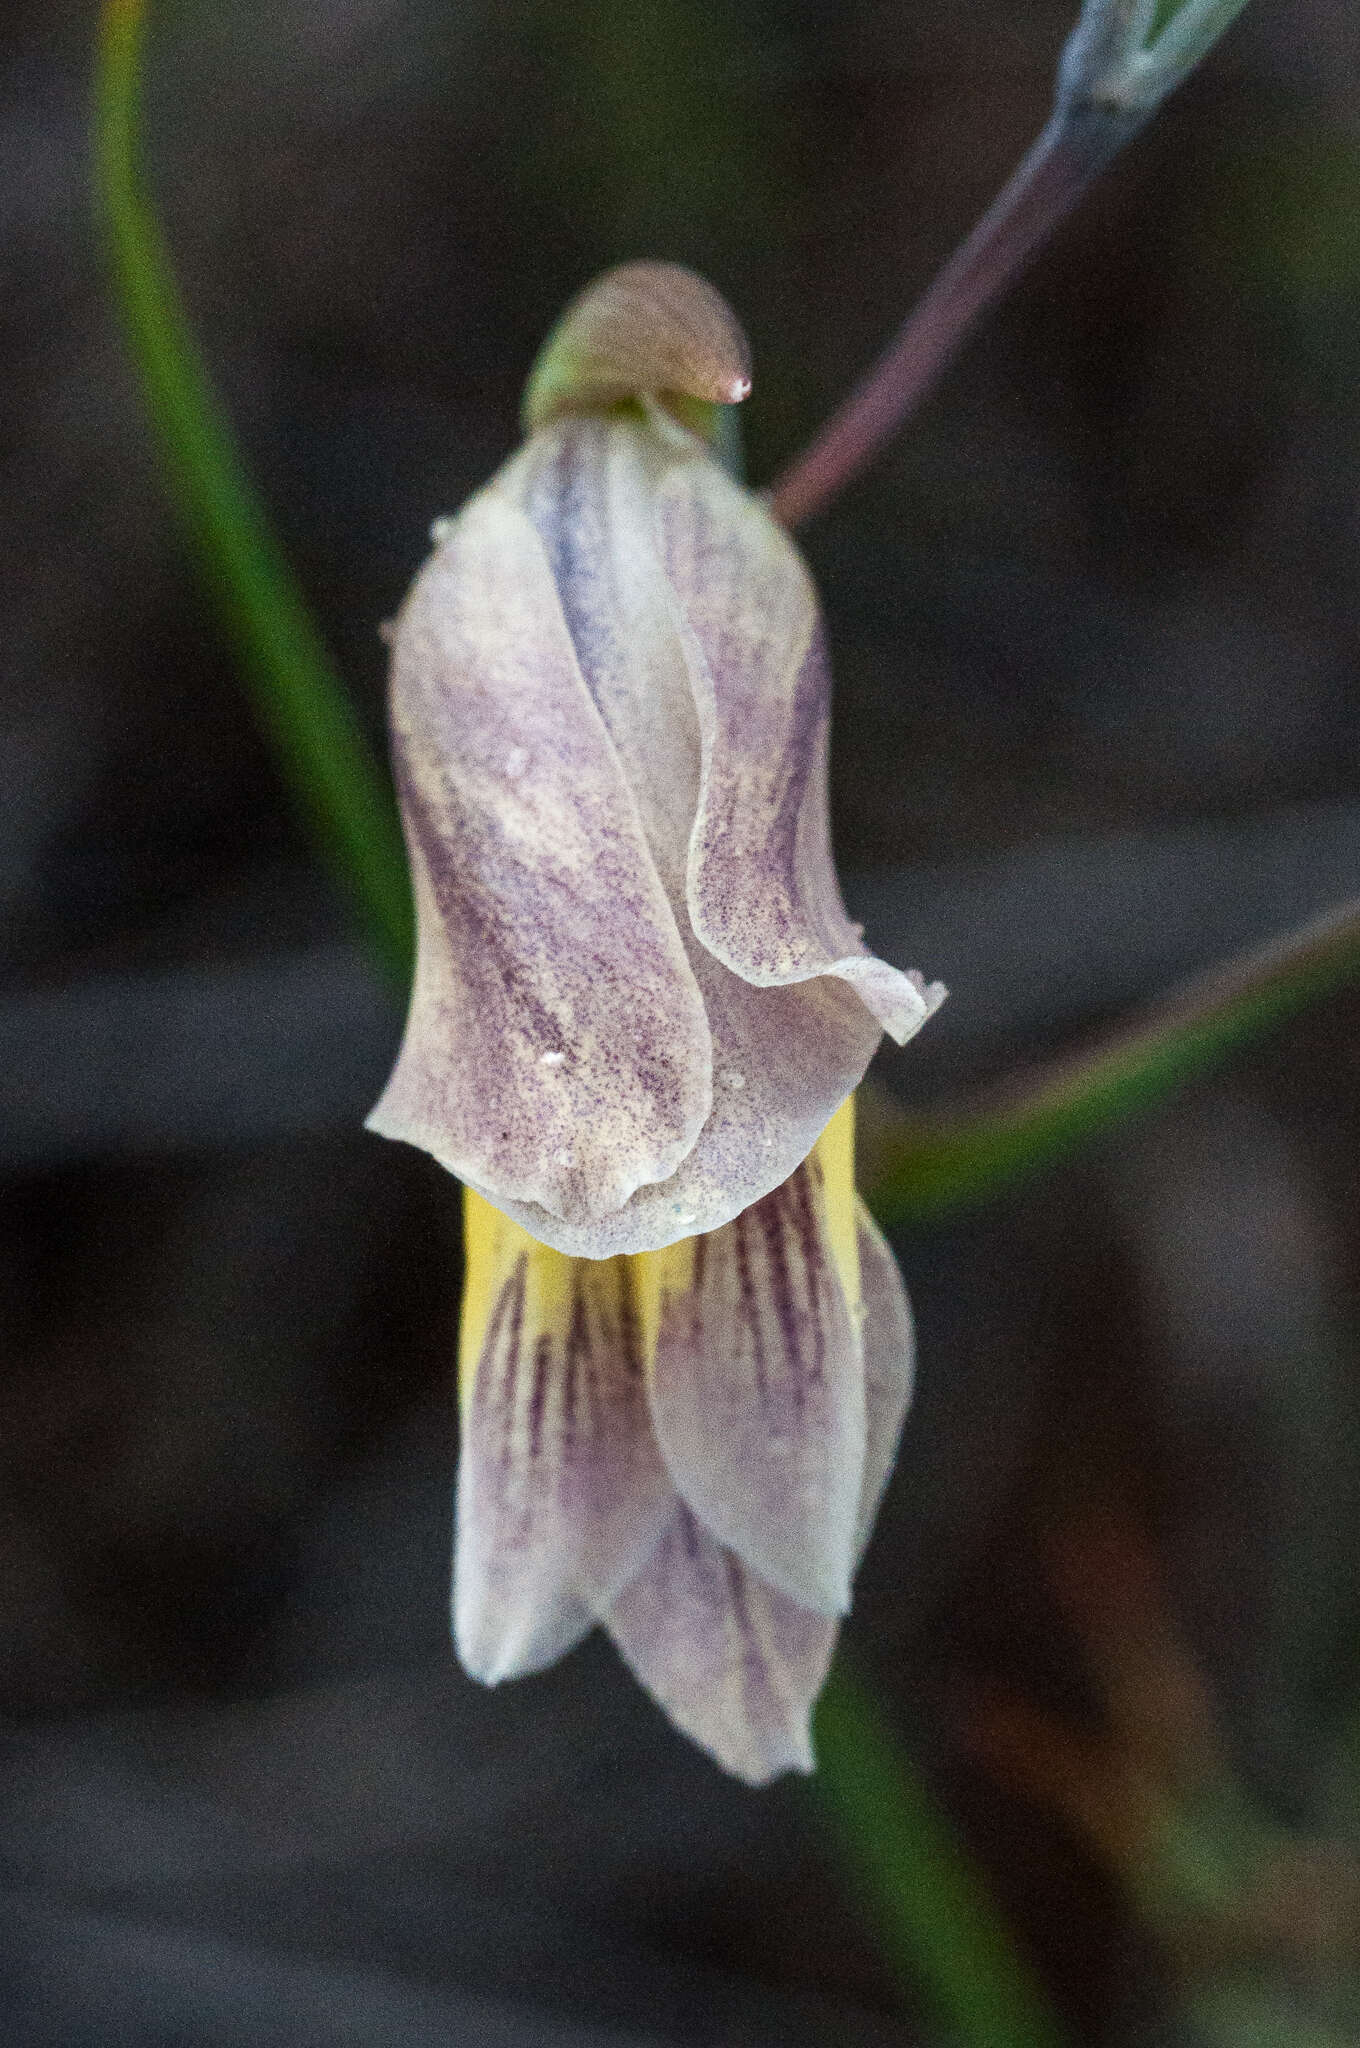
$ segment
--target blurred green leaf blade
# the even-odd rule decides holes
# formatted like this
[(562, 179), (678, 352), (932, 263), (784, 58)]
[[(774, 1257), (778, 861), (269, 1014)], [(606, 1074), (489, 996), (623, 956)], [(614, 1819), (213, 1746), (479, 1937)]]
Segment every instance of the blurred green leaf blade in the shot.
[(1034, 1976), (1017, 1952), (1005, 1925), (888, 1721), (842, 1652), (835, 1662), (816, 1709), (814, 1728), (818, 1765), (813, 1787), (878, 1934), (881, 1949), (897, 1975), (925, 1998), (938, 2021), (966, 2048), (1060, 2048), (1063, 2037)]
[(1360, 976), (1360, 907), (1348, 903), (1293, 935), (1217, 971), (1085, 1053), (1065, 1058), (1029, 1077), (956, 1109), (895, 1118), (891, 1136), (880, 1144), (881, 1165), (865, 1194), (878, 1219), (888, 1225), (923, 1219), (988, 1198), (1055, 1162), (1135, 1113), (1152, 1108), (1243, 1046), (1267, 1034), (1313, 1002)]
[(107, 248), (117, 304), (175, 502), (238, 655), (258, 714), (309, 827), (353, 900), (376, 947), (395, 975), (408, 976), (412, 951), (412, 915), (405, 852), (390, 786), (368, 743), (247, 473), (186, 316), (140, 168), (140, 89), (147, 0), (107, 0), (100, 18), (94, 77), (93, 177), (99, 222)]

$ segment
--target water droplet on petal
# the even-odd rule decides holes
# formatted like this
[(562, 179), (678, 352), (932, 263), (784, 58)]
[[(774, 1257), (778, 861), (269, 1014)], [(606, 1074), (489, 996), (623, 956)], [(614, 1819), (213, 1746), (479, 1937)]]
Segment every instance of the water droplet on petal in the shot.
[(565, 1053), (560, 1050), (546, 1050), (539, 1055), (540, 1064), (546, 1067), (554, 1067), (562, 1064), (565, 1059)]
[(556, 1153), (555, 1158), (558, 1165), (564, 1167), (570, 1166), (572, 1162), (572, 1154), (570, 1148), (563, 1148)]
[(720, 1078), (722, 1085), (731, 1091), (738, 1091), (744, 1088), (746, 1084), (746, 1078), (744, 1074), (734, 1069), (727, 1069), (721, 1073)]
[(449, 537), (453, 529), (455, 522), (452, 516), (441, 516), (433, 521), (429, 530), (429, 536), (432, 544), (437, 547), (442, 545)]
[(523, 747), (517, 746), (511, 749), (505, 760), (504, 773), (512, 780), (520, 779), (524, 775), (529, 763), (529, 755)]

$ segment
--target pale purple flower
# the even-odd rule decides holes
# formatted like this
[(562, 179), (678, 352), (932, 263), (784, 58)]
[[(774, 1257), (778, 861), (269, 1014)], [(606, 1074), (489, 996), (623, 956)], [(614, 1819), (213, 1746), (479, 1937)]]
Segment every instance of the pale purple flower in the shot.
[(462, 1350), (465, 1394), (455, 1612), (460, 1655), (488, 1681), (543, 1665), (599, 1618), (675, 1719), (747, 1777), (807, 1761), (807, 1720), (901, 1420), (910, 1374), (910, 1318), (890, 1254), (852, 1202), (848, 1100), (885, 1030), (905, 1042), (944, 993), (875, 959), (844, 912), (829, 848), (826, 788), (829, 676), (816, 595), (792, 541), (718, 463), (704, 432), (707, 410), (749, 389), (740, 332), (711, 288), (674, 267), (638, 265), (602, 279), (568, 315), (531, 381), (526, 444), (439, 534), (392, 633), (392, 746), (417, 898), (418, 962), (405, 1040), (371, 1128), (422, 1146), (468, 1183), (468, 1285)]

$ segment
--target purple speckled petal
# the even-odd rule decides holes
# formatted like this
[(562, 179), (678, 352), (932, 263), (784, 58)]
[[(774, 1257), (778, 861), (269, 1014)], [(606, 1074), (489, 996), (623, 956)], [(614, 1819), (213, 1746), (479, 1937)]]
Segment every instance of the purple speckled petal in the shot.
[(656, 1350), (648, 1384), (655, 1434), (677, 1490), (700, 1520), (759, 1576), (803, 1606), (831, 1616), (848, 1610), (865, 1460), (866, 1419), (860, 1338), (831, 1248), (822, 1162), (814, 1152), (786, 1182), (721, 1230), (657, 1255), (653, 1271), (660, 1289)]
[(618, 1211), (590, 1219), (554, 1217), (541, 1203), (511, 1200), (487, 1183), (473, 1180), (533, 1234), (572, 1254), (594, 1257), (652, 1249), (694, 1232), (716, 1229), (785, 1180), (810, 1149), (837, 1106), (858, 1083), (880, 1039), (880, 1025), (846, 983), (832, 976), (760, 988), (724, 967), (691, 930), (685, 895), (686, 866), (699, 786), (699, 734), (689, 662), (655, 541), (652, 511), (664, 475), (713, 466), (696, 441), (668, 420), (655, 416), (648, 420), (574, 418), (536, 436), (505, 473), (504, 485), (528, 511), (543, 542), (583, 677), (618, 753), (703, 999), (713, 1043), (714, 1106), (694, 1147), (667, 1181), (642, 1185)]
[(862, 1333), (867, 1413), (867, 1444), (856, 1541), (856, 1562), (866, 1547), (895, 1459), (913, 1384), (915, 1350), (914, 1327), (910, 1303), (892, 1251), (860, 1199), (856, 1201), (856, 1218), (863, 1320)]
[(682, 1509), (638, 1578), (622, 1594), (607, 1617), (608, 1629), (628, 1665), (676, 1724), (730, 1772), (757, 1786), (788, 1770), (810, 1771), (813, 1767), (810, 1733), (811, 1710), (826, 1675), (837, 1632), (836, 1621), (807, 1611), (759, 1579)]
[(687, 903), (700, 940), (734, 973), (760, 986), (793, 983), (824, 975), (842, 978), (899, 1044), (912, 1036), (944, 995), (872, 956), (844, 911), (830, 851), (827, 800), (829, 674), (815, 594), (797, 550), (758, 503), (710, 463), (673, 467), (657, 492), (657, 526), (661, 549), (688, 652), (702, 747), (701, 788), (689, 854)]
[(535, 436), (504, 476), (505, 488), (523, 505), (540, 537), (584, 681), (612, 741), (673, 911), (686, 927), (685, 867), (699, 789), (699, 735), (687, 660), (655, 542), (653, 510), (661, 478), (676, 464), (688, 467), (706, 460), (695, 438), (659, 414), (652, 419), (571, 417)]
[[(693, 927), (685, 884), (700, 785), (703, 647), (680, 613), (660, 556), (655, 508), (667, 492), (734, 523), (735, 548), (751, 519), (764, 532), (766, 516), (724, 480), (695, 438), (654, 410), (646, 417), (571, 418), (539, 431), (505, 469), (489, 497), (504, 509), (497, 534), (480, 541), (470, 506), (418, 582), (397, 636), (393, 710), (420, 914), (420, 965), (405, 1049), (372, 1126), (423, 1145), (541, 1240), (575, 1256), (600, 1257), (655, 1248), (722, 1225), (787, 1179), (871, 1060), (881, 1029), (855, 976), (884, 975), (900, 997), (902, 979), (858, 950), (852, 973), (811, 967), (781, 985), (724, 964)], [(688, 985), (658, 927), (658, 903), (636, 871), (627, 820), (635, 820), (688, 960)], [(507, 586), (501, 597), (482, 569), (461, 630), (446, 589), (479, 549)], [(698, 1048), (696, 996), (710, 1041), (711, 1108), (688, 1147), (706, 1078)], [(448, 635), (459, 630), (480, 649), (470, 677), (449, 662)], [(821, 788), (805, 793), (804, 811), (826, 823)], [(594, 859), (598, 835), (609, 839), (609, 862)], [(633, 881), (613, 889), (621, 865)]]
[(541, 542), (529, 518), (494, 487), (468, 504), (418, 578), (395, 630), (392, 685), (393, 749), (416, 889), (419, 961), (401, 1056), (369, 1127), (422, 1146), (502, 1206), (526, 1202), (579, 1227), (618, 1208), (638, 1186), (667, 1179), (691, 1148), (711, 1106), (711, 1047), (704, 1007), (617, 754), (583, 680)]
[[(455, 1637), (460, 1659), (471, 1674), (489, 1684), (545, 1667), (571, 1647), (642, 1567), (676, 1508), (675, 1496), (652, 1437), (643, 1385), (643, 1367), (627, 1263), (570, 1261), (542, 1247), (518, 1248), (509, 1240), (500, 1246), (484, 1335), (465, 1392), (458, 1484), (454, 1596)], [(490, 1224), (517, 1239), (520, 1233), (502, 1218)]]
[(830, 977), (788, 987), (763, 989), (742, 982), (696, 945), (692, 964), (706, 1003), (714, 1050), (714, 1099), (712, 1111), (692, 1151), (669, 1180), (641, 1188), (615, 1213), (583, 1223), (566, 1223), (531, 1204), (502, 1204), (528, 1232), (573, 1254), (595, 1258), (656, 1249), (695, 1233), (716, 1230), (786, 1180), (809, 1151), (837, 1107), (860, 1081), (881, 1036), (878, 1025), (844, 983)]

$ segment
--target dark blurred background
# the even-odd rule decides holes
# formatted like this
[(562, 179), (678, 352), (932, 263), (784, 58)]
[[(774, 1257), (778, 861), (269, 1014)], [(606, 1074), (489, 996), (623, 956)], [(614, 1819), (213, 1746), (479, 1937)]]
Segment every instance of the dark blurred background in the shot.
[[(0, 1707), (0, 2039), (31, 2048), (225, 2048), (232, 2044), (891, 2044), (938, 2038), (881, 1961), (804, 1785), (747, 1793), (673, 1735), (598, 1640), (549, 1674), (490, 1696), (454, 1669), (445, 1630), (458, 1240), (455, 1186), (421, 1155), (362, 1134), (401, 1021), (289, 809), (159, 488), (137, 391), (108, 305), (87, 195), (88, 0), (8, 0), (0, 24), (0, 552)], [(879, 466), (805, 536), (829, 615), (838, 683), (833, 797), (846, 892), (878, 950), (950, 982), (950, 1005), (882, 1081), (921, 1104), (1087, 1039), (1144, 996), (1353, 892), (1360, 865), (1360, 18), (1346, 0), (1254, 0), (1226, 42), (1064, 231)], [(897, 1242), (922, 1328), (919, 1397), (848, 1633), (1080, 2043), (1333, 2043), (1359, 2039), (1360, 1657), (1358, 1653), (1360, 995), (1344, 994), (1035, 1187)], [(149, 59), (149, 162), (188, 302), (256, 475), (374, 738), (381, 733), (384, 621), (445, 514), (510, 451), (526, 367), (565, 298), (610, 261), (653, 254), (694, 264), (731, 296), (755, 346), (748, 466), (760, 483), (807, 438), (1002, 180), (1043, 118), (1069, 0), (214, 0), (157, 0)]]

